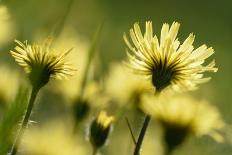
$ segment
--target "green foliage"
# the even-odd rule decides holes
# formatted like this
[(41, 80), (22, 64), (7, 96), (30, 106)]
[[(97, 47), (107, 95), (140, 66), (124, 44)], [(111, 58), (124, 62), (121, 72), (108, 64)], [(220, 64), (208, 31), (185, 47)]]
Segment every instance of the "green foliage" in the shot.
[(21, 119), (22, 118), (26, 108), (28, 99), (28, 89), (24, 88), (20, 88), (14, 102), (11, 105), (7, 110), (1, 122), (0, 123), (0, 155), (6, 155), (9, 151), (12, 145), (14, 137), (15, 134), (17, 133), (15, 129), (17, 128)]

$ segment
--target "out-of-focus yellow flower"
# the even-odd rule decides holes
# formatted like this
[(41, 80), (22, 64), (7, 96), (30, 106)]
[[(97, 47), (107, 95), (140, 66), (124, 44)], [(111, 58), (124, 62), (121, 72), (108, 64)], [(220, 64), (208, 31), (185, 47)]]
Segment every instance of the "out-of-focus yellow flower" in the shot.
[(224, 138), (220, 133), (223, 129), (225, 125), (224, 121), (223, 121), (219, 112), (214, 106), (210, 105), (207, 101), (203, 100), (198, 101), (186, 96), (172, 97), (164, 97), (145, 96), (143, 99), (143, 108), (146, 113), (152, 116), (163, 126), (164, 130), (165, 141), (168, 145), (170, 147), (181, 144), (188, 135), (192, 134), (198, 136), (207, 135), (211, 137), (218, 142), (223, 142)]
[(193, 44), (195, 36), (191, 33), (188, 37), (181, 45), (177, 38), (177, 36), (180, 24), (174, 21), (170, 28), (168, 24), (164, 24), (161, 30), (160, 43), (158, 40), (157, 36), (153, 34), (152, 22), (148, 21), (146, 24), (146, 30), (143, 36), (139, 24), (135, 23), (133, 28), (130, 31), (130, 35), (133, 45), (132, 45), (124, 33), (124, 39), (130, 51), (128, 54), (128, 66), (136, 73), (143, 75), (152, 81), (152, 83), (156, 90), (159, 91), (163, 90), (164, 88), (171, 87), (178, 91), (187, 90), (191, 90), (196, 89), (197, 85), (201, 83), (207, 82), (210, 78), (203, 78), (203, 73), (207, 71), (216, 72), (218, 68), (215, 68), (215, 60), (205, 66), (204, 63), (207, 58), (211, 56), (214, 52), (213, 48), (209, 48), (205, 45), (203, 45), (198, 48), (194, 50)]
[(74, 136), (72, 132), (71, 127), (69, 128), (66, 126), (62, 125), (58, 122), (59, 123), (55, 122), (45, 126), (40, 129), (31, 129), (25, 133), (21, 147), (22, 153), (26, 155), (89, 155), (90, 153), (83, 143), (78, 138)]
[(65, 28), (65, 29), (61, 34), (54, 44), (55, 47), (61, 49), (65, 49), (69, 47), (73, 47), (72, 53), (70, 53), (70, 58), (73, 63), (74, 66), (78, 68), (78, 70), (77, 74), (73, 76), (70, 80), (60, 82), (57, 86), (55, 83), (56, 90), (64, 95), (68, 101), (69, 102), (76, 99), (78, 93), (79, 94), (80, 93), (81, 85), (87, 61), (88, 54), (89, 42), (87, 41), (74, 31), (74, 29), (70, 28)]
[(17, 46), (15, 47), (15, 51), (11, 51), (11, 53), (17, 63), (24, 68), (24, 69), (29, 75), (30, 80), (34, 88), (38, 89), (47, 84), (50, 78), (54, 78), (61, 79), (65, 78), (67, 80), (68, 76), (73, 75), (73, 74), (75, 70), (70, 63), (67, 62), (66, 57), (69, 53), (72, 50), (69, 50), (63, 53), (58, 53), (54, 51), (50, 48), (51, 42), (51, 38), (46, 39), (43, 44), (35, 44), (29, 45), (26, 40), (25, 43), (16, 40)]
[[(80, 94), (82, 89), (81, 86), (87, 62), (88, 54), (88, 52), (90, 44), (87, 40), (79, 35), (73, 28), (67, 27), (66, 27), (54, 44), (55, 47), (61, 49), (65, 49), (69, 47), (73, 47), (72, 53), (70, 53), (70, 58), (74, 65), (74, 66), (78, 68), (77, 74), (73, 76), (67, 81), (63, 81), (59, 82), (59, 84), (54, 83), (54, 89), (52, 89), (58, 93), (62, 93), (65, 98), (65, 103), (69, 106), (73, 106), (75, 103)], [(93, 71), (93, 65), (91, 65), (86, 86), (83, 93), (82, 100), (91, 104), (91, 106), (95, 106), (104, 105), (108, 102), (106, 101), (108, 100), (106, 96), (102, 95), (101, 90), (102, 89), (100, 83), (91, 79)]]
[(19, 73), (16, 71), (3, 64), (0, 64), (0, 72), (1, 76), (0, 81), (0, 104), (6, 104), (13, 101), (17, 93), (19, 85)]
[(70, 80), (66, 81), (63, 81), (57, 85), (57, 90), (61, 92), (65, 96), (67, 100), (71, 100), (76, 99), (77, 94), (81, 93), (80, 92), (81, 86), (81, 82), (82, 82), (85, 69), (87, 62), (88, 55), (88, 51), (90, 44), (86, 39), (78, 34), (73, 28), (69, 27), (66, 27), (54, 44), (55, 47), (61, 49), (66, 49), (70, 47), (74, 48), (73, 49), (71, 54), (70, 52), (70, 58), (73, 63), (74, 66), (78, 68), (78, 70), (77, 74), (73, 76)]
[(0, 27), (0, 45), (1, 45), (6, 43), (15, 37), (14, 26), (13, 22), (11, 18), (11, 16), (7, 7), (8, 6), (2, 5), (0, 5), (0, 24), (1, 22)]
[(121, 104), (128, 103), (136, 102), (140, 102), (140, 98), (142, 94), (146, 93), (150, 93), (152, 92), (152, 88), (149, 81), (144, 80), (142, 77), (138, 76), (135, 75), (129, 72), (128, 72), (127, 68), (126, 68), (120, 64), (114, 64), (110, 67), (110, 71), (108, 76), (106, 80), (106, 92)]
[(105, 111), (101, 111), (97, 117), (92, 123), (90, 127), (90, 141), (94, 148), (98, 148), (102, 147), (105, 143), (108, 137), (113, 120), (114, 122), (114, 117), (112, 116), (108, 116), (106, 112)]
[(58, 94), (62, 95), (64, 98), (64, 104), (73, 111), (73, 116), (74, 114), (75, 121), (79, 123), (83, 118), (85, 118), (92, 107), (101, 108), (106, 105), (108, 101), (108, 97), (102, 94), (102, 89), (101, 84), (93, 79), (93, 64), (91, 64), (90, 69), (87, 76), (87, 82), (84, 89), (82, 86), (84, 76), (87, 63), (88, 55), (90, 44), (87, 40), (76, 32), (76, 30), (70, 27), (65, 27), (59, 38), (54, 42), (54, 47), (61, 49), (65, 49), (69, 47), (73, 47), (72, 53), (70, 53), (70, 58), (74, 66), (78, 68), (77, 74), (73, 76), (68, 80), (59, 82), (59, 84), (53, 83), (51, 90)]

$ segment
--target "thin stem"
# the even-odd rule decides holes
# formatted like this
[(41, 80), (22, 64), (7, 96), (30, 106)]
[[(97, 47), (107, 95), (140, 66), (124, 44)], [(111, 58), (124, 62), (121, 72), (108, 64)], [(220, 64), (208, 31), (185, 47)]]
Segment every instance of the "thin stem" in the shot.
[(92, 155), (97, 155), (98, 149), (95, 147), (93, 147), (93, 151)]
[(13, 144), (10, 155), (16, 155), (17, 153), (17, 147), (19, 144), (22, 136), (24, 132), (26, 127), (27, 127), (30, 116), (34, 105), (34, 102), (38, 93), (39, 89), (32, 88), (32, 90), (28, 106), (26, 110), (26, 112), (24, 116), (22, 124), (17, 135), (15, 139), (15, 142)]
[(132, 130), (132, 128), (130, 124), (129, 120), (126, 116), (125, 118), (126, 122), (130, 132), (134, 145), (136, 145), (136, 140), (134, 134)]
[(134, 155), (139, 155), (140, 153), (140, 149), (142, 145), (143, 140), (148, 126), (151, 118), (150, 117), (149, 115), (146, 115), (145, 118), (143, 125), (138, 138), (134, 152)]

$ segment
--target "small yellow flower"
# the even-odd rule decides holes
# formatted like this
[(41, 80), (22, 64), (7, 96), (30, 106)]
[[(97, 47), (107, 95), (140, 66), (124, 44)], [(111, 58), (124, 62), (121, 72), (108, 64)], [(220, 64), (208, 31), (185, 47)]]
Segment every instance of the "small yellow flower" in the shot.
[(213, 48), (209, 48), (205, 45), (203, 45), (198, 48), (194, 50), (193, 44), (195, 36), (191, 33), (186, 40), (180, 45), (177, 36), (180, 24), (174, 21), (170, 28), (168, 24), (163, 24), (161, 31), (160, 42), (157, 37), (157, 36), (153, 34), (152, 22), (148, 21), (146, 24), (146, 30), (144, 36), (142, 33), (139, 24), (137, 23), (134, 24), (134, 28), (130, 29), (130, 36), (132, 41), (134, 45), (132, 45), (124, 33), (124, 37), (123, 37), (129, 49), (128, 56), (128, 60), (127, 64), (134, 72), (145, 76), (151, 80), (153, 85), (158, 92), (170, 86), (176, 90), (180, 91), (185, 90), (191, 90), (196, 88), (197, 84), (206, 82), (211, 78), (203, 78), (203, 73), (206, 71), (216, 72), (218, 68), (215, 68), (215, 61), (213, 61), (207, 65), (203, 65), (206, 59), (211, 56), (214, 52)]
[(24, 43), (23, 43), (19, 41), (14, 41), (18, 44), (15, 48), (15, 51), (11, 51), (11, 55), (15, 58), (15, 61), (19, 63), (18, 64), (24, 68), (24, 69), (29, 75), (30, 80), (34, 88), (40, 88), (43, 86), (48, 83), (48, 82), (51, 77), (59, 79), (66, 78), (71, 75), (72, 75), (75, 70), (65, 59), (68, 54), (71, 50), (69, 50), (61, 54), (58, 54), (51, 50), (50, 46), (51, 42), (51, 39), (47, 39), (42, 45), (38, 44), (29, 45), (26, 40)]
[(105, 143), (108, 137), (110, 130), (112, 124), (114, 120), (114, 117), (112, 116), (108, 116), (106, 112), (105, 111), (101, 111), (99, 115), (97, 117), (92, 123), (90, 127), (90, 141), (93, 147), (98, 149), (98, 148), (102, 147)]
[(225, 125), (224, 121), (223, 121), (219, 112), (214, 106), (210, 105), (207, 101), (203, 100), (198, 101), (186, 96), (180, 97), (169, 97), (171, 98), (163, 97), (146, 96), (142, 99), (144, 100), (143, 108), (146, 113), (152, 116), (163, 126), (164, 130), (165, 141), (170, 148), (174, 147), (182, 143), (187, 136), (192, 134), (198, 136), (208, 135), (218, 142), (223, 142), (224, 138), (220, 133), (224, 129)]

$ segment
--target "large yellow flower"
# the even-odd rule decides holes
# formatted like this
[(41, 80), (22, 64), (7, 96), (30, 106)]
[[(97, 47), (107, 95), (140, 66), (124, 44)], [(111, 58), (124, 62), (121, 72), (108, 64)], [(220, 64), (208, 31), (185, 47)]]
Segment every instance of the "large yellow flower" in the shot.
[(224, 139), (221, 133), (224, 129), (225, 125), (224, 121), (223, 121), (219, 112), (214, 106), (209, 104), (206, 100), (202, 100), (198, 101), (191, 98), (187, 96), (180, 96), (172, 97), (168, 98), (163, 96), (156, 97), (152, 96), (145, 96), (143, 99), (143, 108), (145, 112), (153, 117), (163, 126), (165, 135), (165, 140), (168, 144), (169, 148), (179, 144), (189, 135), (194, 135), (198, 136), (207, 135), (211, 137), (218, 142), (222, 142)]
[(132, 41), (134, 45), (132, 45), (124, 33), (124, 39), (129, 49), (128, 56), (129, 59), (127, 64), (137, 73), (147, 76), (152, 82), (156, 90), (159, 91), (169, 86), (179, 91), (184, 90), (191, 90), (196, 88), (197, 84), (206, 82), (211, 78), (203, 78), (203, 72), (208, 71), (216, 72), (218, 68), (215, 68), (215, 62), (213, 61), (207, 65), (203, 65), (206, 59), (211, 56), (214, 52), (213, 48), (209, 48), (205, 45), (203, 45), (198, 48), (194, 50), (193, 44), (195, 36), (191, 33), (186, 40), (180, 45), (177, 36), (180, 24), (174, 21), (170, 28), (168, 24), (164, 24), (161, 31), (160, 42), (157, 37), (157, 36), (153, 34), (152, 22), (148, 21), (146, 24), (146, 30), (143, 36), (139, 24), (135, 23), (133, 28), (130, 31), (130, 36)]
[(12, 56), (14, 57), (16, 62), (25, 69), (25, 70), (29, 75), (30, 80), (34, 88), (39, 88), (43, 86), (49, 81), (50, 77), (57, 78), (59, 79), (66, 78), (71, 75), (72, 75), (75, 70), (65, 59), (68, 54), (71, 51), (69, 50), (63, 53), (55, 53), (55, 51), (52, 51), (50, 47), (51, 41), (51, 39), (47, 39), (43, 44), (35, 44), (31, 45), (27, 43), (27, 41), (24, 43), (21, 42), (16, 40), (17, 46), (15, 47), (15, 51), (11, 51)]

